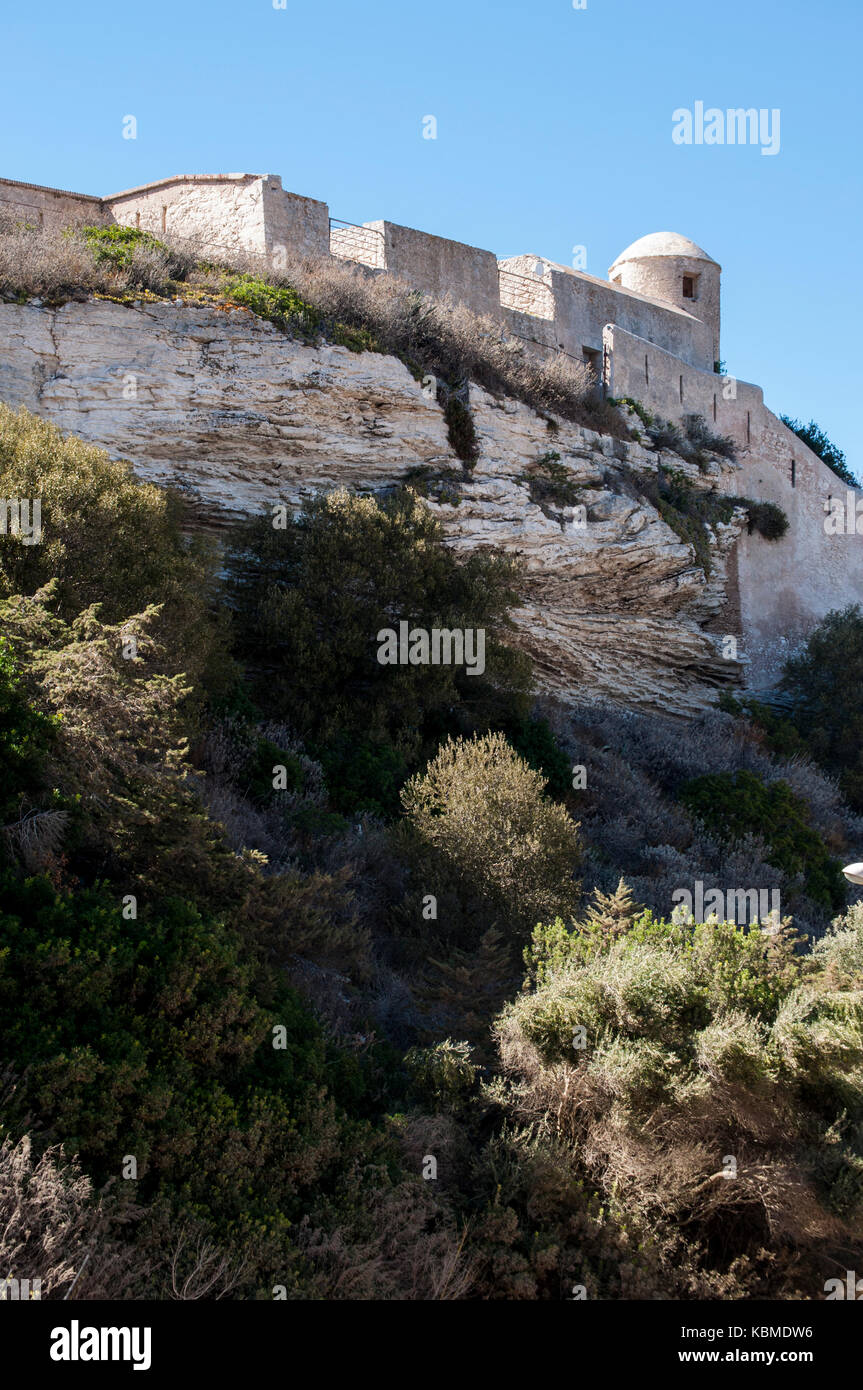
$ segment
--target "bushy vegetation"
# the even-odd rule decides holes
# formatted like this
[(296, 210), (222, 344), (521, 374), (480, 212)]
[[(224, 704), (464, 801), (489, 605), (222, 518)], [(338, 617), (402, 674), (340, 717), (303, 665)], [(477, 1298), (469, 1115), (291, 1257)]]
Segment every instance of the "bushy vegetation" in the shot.
[(66, 236), (79, 237), (93, 254), (97, 267), (103, 266), (117, 272), (120, 280), (124, 279), (129, 288), (147, 290), (158, 296), (168, 295), (174, 282), (184, 282), (196, 264), (193, 253), (176, 245), (170, 246), (142, 229), (113, 225), (105, 226), (84, 226), (79, 230), (66, 232)]
[(232, 299), (291, 335), (299, 337), (308, 342), (314, 342), (324, 335), (328, 340), (357, 352), (380, 350), (368, 330), (360, 328), (351, 329), (336, 321), (327, 322), (322, 312), (301, 298), (292, 286), (273, 284), (259, 276), (247, 273), (225, 280), (224, 292)]
[(863, 709), (859, 695), (863, 678), (863, 613), (858, 605), (850, 605), (843, 610), (832, 610), (813, 630), (803, 646), (786, 662), (777, 697), (769, 704), (752, 699), (733, 701), (727, 706), (732, 714), (747, 716), (761, 732), (769, 749), (780, 756), (811, 756), (838, 784), (854, 811), (863, 812)]
[[(863, 1155), (863, 915), (857, 905), (835, 923), (835, 860), (862, 831), (833, 784), (796, 746), (790, 759), (771, 755), (758, 728), (719, 711), (687, 726), (608, 710), (532, 704), (530, 666), (512, 643), (519, 570), (490, 551), (464, 559), (443, 545), (439, 523), (410, 487), (376, 498), (333, 493), (239, 526), (221, 556), (183, 538), (181, 505), (98, 452), (25, 415), (0, 415), (0, 495), (43, 497), (43, 543), (0, 536), (0, 1255), (44, 1279), (43, 1296), (143, 1298), (462, 1299), (648, 1298), (810, 1298), (860, 1250)], [(781, 886), (795, 923), (770, 934), (670, 915), (674, 891), (698, 877), (717, 886)], [(485, 670), (378, 662), (379, 632), (410, 626), (484, 629)]]
[(624, 470), (641, 494), (647, 497), (669, 527), (694, 551), (696, 560), (709, 577), (712, 568), (711, 551), (712, 538), (711, 531), (719, 524), (729, 524), (738, 508), (746, 510), (748, 533), (756, 531), (767, 540), (781, 539), (790, 525), (786, 514), (777, 505), (718, 493), (694, 486), (683, 471), (663, 464), (654, 471), (640, 471)]
[(623, 397), (617, 403), (628, 407), (638, 418), (644, 427), (648, 441), (653, 448), (672, 450), (705, 471), (711, 454), (735, 460), (737, 456), (735, 442), (730, 437), (720, 435), (711, 429), (701, 415), (694, 413), (685, 414), (679, 424), (657, 416), (640, 402), (628, 397)]
[(786, 513), (777, 504), (743, 498), (739, 500), (747, 511), (747, 523), (749, 534), (756, 532), (767, 540), (779, 540), (788, 530), (789, 520)]
[[(363, 802), (348, 794), (358, 760), (365, 765), (366, 810), (398, 809), (397, 786), (444, 734), (479, 730), (526, 713), (530, 678), (526, 660), (505, 644), (518, 569), (511, 561), (484, 550), (461, 560), (442, 544), (442, 527), (415, 493), (407, 488), (382, 501), (338, 491), (310, 500), (298, 517), (264, 515), (241, 529), (226, 562), (237, 650), (253, 675), (252, 696), (266, 714), (289, 718), (299, 734), (307, 740), (344, 793), (337, 798), (341, 809), (361, 809)], [(481, 629), (485, 634), (484, 672), (469, 674), (465, 665), (380, 664), (378, 658), (383, 630), (398, 631), (401, 621), (420, 629)]]
[(754, 772), (742, 769), (733, 775), (728, 773), (710, 774), (688, 781), (681, 790), (681, 800), (690, 812), (721, 840), (734, 847), (749, 836), (762, 835), (768, 847), (767, 862), (782, 870), (788, 881), (802, 875), (807, 894), (815, 902), (834, 912), (845, 906), (846, 890), (840, 866), (829, 854), (820, 836), (809, 824), (805, 806), (784, 781), (776, 781), (767, 786)]
[(534, 923), (554, 912), (573, 910), (578, 895), (573, 873), (581, 856), (576, 827), (566, 809), (544, 799), (545, 780), (512, 750), (502, 734), (494, 733), (472, 741), (447, 741), (423, 773), (415, 776), (402, 791), (402, 802), (423, 863), (423, 880), (431, 892), (441, 881), (456, 880), (463, 898), (477, 899), (484, 907), (477, 921), (491, 921), (516, 934), (526, 934)]
[(213, 664), (219, 647), (218, 628), (210, 614), (217, 555), (206, 539), (187, 540), (182, 533), (183, 505), (179, 497), (166, 490), (136, 481), (127, 462), (110, 460), (103, 451), (72, 436), (63, 436), (57, 427), (23, 411), (15, 412), (0, 402), (0, 489), (4, 498), (40, 499), (42, 540), (28, 545), (23, 535), (7, 534), (0, 545), (0, 598), (19, 593), (28, 594), (52, 581), (60, 616), (70, 619), (97, 603), (100, 617), (110, 622), (151, 607), (159, 607), (158, 629), (167, 643), (174, 670), (181, 669), (196, 677)]
[(561, 462), (559, 453), (555, 451), (547, 451), (523, 477), (527, 482), (531, 501), (544, 508), (551, 504), (557, 507), (568, 507), (577, 505), (581, 498), (570, 471)]
[[(819, 1296), (837, 1241), (858, 1250), (863, 1232), (863, 1172), (859, 1144), (863, 1099), (863, 1040), (859, 997), (861, 917), (856, 909), (808, 959), (796, 957), (789, 941), (740, 930), (729, 923), (669, 925), (648, 915), (632, 916), (622, 934), (610, 937), (591, 927), (550, 934), (555, 963), (548, 968), (549, 937), (536, 938), (532, 963), (542, 982), (505, 1009), (498, 1025), (508, 1104), (522, 1123), (554, 1139), (606, 1203), (611, 1222), (629, 1233), (629, 1279), (646, 1278), (657, 1265), (674, 1266), (677, 1290), (748, 1298), (767, 1285), (776, 1297)], [(591, 1296), (604, 1296), (602, 1274), (587, 1266), (581, 1274)]]

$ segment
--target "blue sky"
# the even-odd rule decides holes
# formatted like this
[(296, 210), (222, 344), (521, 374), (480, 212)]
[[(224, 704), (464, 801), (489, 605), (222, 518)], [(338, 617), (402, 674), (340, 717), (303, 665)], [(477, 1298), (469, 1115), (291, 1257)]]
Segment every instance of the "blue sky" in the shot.
[[(820, 422), (856, 471), (863, 463), (857, 334), (861, 208), (860, 105), (861, 0), (727, 0), (719, 6), (675, 0), (590, 0), (578, 11), (570, 0), (418, 0), (288, 0), (281, 10), (270, 0), (151, 0), (137, 7), (107, 0), (43, 1), (4, 18), (4, 81), (0, 90), (0, 175), (86, 192), (107, 194), (174, 173), (245, 171), (281, 174), (285, 188), (329, 202), (331, 215), (358, 222), (381, 217), (510, 255), (529, 250), (570, 265), (575, 245), (587, 247), (587, 270), (602, 277), (618, 252), (644, 233), (668, 229), (685, 233), (723, 265), (723, 356), (731, 373), (761, 385), (773, 410)], [(764, 156), (757, 146), (674, 145), (671, 113), (701, 100), (708, 107), (780, 108), (780, 153)], [(122, 139), (123, 117), (137, 117), (137, 140)], [(421, 138), (426, 115), (437, 117), (437, 140)]]

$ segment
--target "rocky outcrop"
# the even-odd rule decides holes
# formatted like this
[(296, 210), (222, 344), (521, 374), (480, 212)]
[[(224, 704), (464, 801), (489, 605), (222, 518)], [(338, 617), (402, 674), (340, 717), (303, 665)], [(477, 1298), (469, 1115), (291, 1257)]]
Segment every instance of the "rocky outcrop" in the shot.
[[(738, 680), (737, 663), (723, 658), (721, 634), (737, 632), (737, 618), (728, 600), (727, 563), (743, 517), (714, 529), (709, 579), (687, 545), (638, 491), (637, 472), (657, 468), (663, 456), (637, 442), (622, 443), (562, 421), (555, 430), (526, 406), (471, 388), (471, 404), (480, 444), (480, 461), (467, 475), (450, 449), (441, 409), (400, 361), (384, 355), (296, 343), (244, 310), (160, 302), (127, 307), (105, 300), (53, 308), (0, 304), (0, 400), (24, 407), (132, 462), (140, 477), (184, 491), (199, 523), (214, 527), (279, 500), (297, 504), (305, 493), (340, 486), (363, 491), (384, 489), (420, 469), (425, 479), (451, 469), (459, 501), (447, 490), (429, 494), (451, 544), (461, 549), (493, 544), (521, 556), (526, 570), (525, 603), (517, 612), (518, 640), (532, 653), (543, 686), (565, 700), (604, 699), (662, 712), (691, 713), (714, 701), (716, 688)], [(532, 498), (530, 476), (552, 451), (579, 500), (566, 506)], [(694, 486), (726, 492), (734, 465), (716, 458), (705, 473), (670, 455)]]

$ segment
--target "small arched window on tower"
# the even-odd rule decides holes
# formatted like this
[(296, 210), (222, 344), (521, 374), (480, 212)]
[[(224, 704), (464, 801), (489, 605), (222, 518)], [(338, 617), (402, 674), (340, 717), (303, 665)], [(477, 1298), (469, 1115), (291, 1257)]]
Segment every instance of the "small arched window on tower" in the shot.
[(682, 298), (696, 301), (698, 297), (697, 293), (699, 276), (692, 274), (687, 274), (682, 277)]

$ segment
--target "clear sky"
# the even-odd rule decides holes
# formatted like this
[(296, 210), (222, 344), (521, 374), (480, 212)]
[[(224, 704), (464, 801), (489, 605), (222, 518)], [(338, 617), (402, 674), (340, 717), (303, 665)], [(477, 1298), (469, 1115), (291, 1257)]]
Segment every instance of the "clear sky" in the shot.
[[(819, 421), (857, 472), (863, 464), (860, 376), (861, 62), (863, 0), (591, 0), (576, 11), (571, 0), (285, 0), (281, 10), (270, 0), (76, 0), (9, 1), (3, 27), (4, 70), (0, 96), (0, 176), (104, 195), (175, 173), (243, 171), (280, 174), (287, 189), (327, 201), (333, 216), (356, 222), (382, 217), (509, 255), (530, 251), (570, 265), (575, 245), (587, 247), (587, 271), (604, 277), (616, 254), (639, 236), (655, 230), (677, 230), (701, 244), (723, 267), (723, 357), (734, 376), (758, 383), (775, 412)], [(699, 102), (708, 107), (780, 110), (780, 152), (765, 156), (758, 145), (677, 145), (672, 140), (672, 112)], [(125, 116), (137, 118), (137, 139), (123, 139)], [(423, 139), (423, 117), (437, 120), (437, 139)]]

